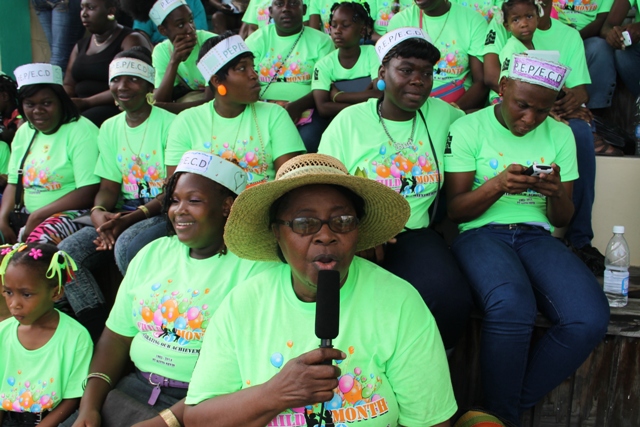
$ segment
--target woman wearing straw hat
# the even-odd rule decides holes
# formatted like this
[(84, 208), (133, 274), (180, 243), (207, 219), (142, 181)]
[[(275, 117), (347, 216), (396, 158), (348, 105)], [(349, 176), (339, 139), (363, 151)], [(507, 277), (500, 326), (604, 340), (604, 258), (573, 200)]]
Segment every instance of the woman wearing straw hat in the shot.
[[(211, 317), (230, 290), (238, 283), (258, 272), (270, 267), (269, 263), (257, 263), (240, 259), (228, 251), (223, 240), (223, 228), (235, 197), (246, 187), (246, 174), (240, 167), (209, 153), (189, 151), (183, 157), (175, 173), (167, 182), (164, 210), (168, 217), (171, 237), (161, 238), (145, 247), (131, 264), (121, 286), (92, 360), (86, 388), (74, 426), (99, 426), (103, 417), (107, 417), (110, 425), (122, 426), (153, 417), (160, 411), (164, 419), (181, 418), (183, 404), (178, 403), (185, 395), (204, 335), (210, 325)], [(126, 374), (129, 359), (136, 366), (136, 373)], [(117, 388), (102, 408), (113, 387)]]
[(341, 160), (352, 174), (367, 177), (383, 184), (404, 196), (411, 207), (411, 217), (394, 243), (376, 248), (375, 260), (384, 268), (412, 284), (419, 292), (435, 317), (446, 348), (453, 348), (464, 332), (473, 301), (467, 283), (445, 241), (432, 227), (442, 186), (443, 159), (449, 125), (465, 114), (441, 100), (429, 96), (433, 82), (433, 69), (440, 54), (423, 32), (417, 28), (401, 28), (382, 36), (375, 47), (382, 64), (378, 75), (384, 91), (382, 100), (374, 99), (345, 109), (332, 122), (323, 135), (319, 152), (331, 155)]
[[(282, 166), (275, 181), (248, 190), (237, 199), (225, 229), (225, 238), (230, 250), (247, 259), (281, 262), (278, 266), (252, 278), (233, 291), (214, 315), (194, 373), (186, 401), (185, 418), (187, 425), (207, 425), (214, 418), (217, 426), (316, 425), (321, 417), (320, 425), (396, 426), (447, 426), (456, 409), (442, 341), (432, 316), (414, 289), (408, 283), (354, 254), (384, 242), (400, 231), (409, 216), (409, 204), (394, 191), (371, 180), (349, 175), (345, 167), (335, 158), (319, 154), (297, 156)], [(338, 270), (340, 280), (339, 335), (333, 342), (336, 348), (318, 348), (318, 339), (313, 335), (319, 270)]]
[[(569, 72), (567, 67), (540, 58), (533, 50), (528, 55), (518, 54), (511, 58), (500, 82), (503, 102), (462, 118), (452, 125), (445, 161), (449, 217), (458, 223), (461, 233), (452, 248), (469, 280), (477, 302), (484, 314), (482, 329), (481, 366), (484, 408), (519, 426), (521, 412), (533, 406), (577, 369), (604, 336), (608, 326), (609, 308), (604, 293), (592, 273), (562, 242), (551, 235), (552, 228), (565, 226), (571, 219), (574, 209), (571, 197), (573, 180), (578, 177), (575, 142), (569, 127), (550, 118), (549, 114)], [(531, 347), (531, 339), (538, 310), (551, 321), (552, 327)]]

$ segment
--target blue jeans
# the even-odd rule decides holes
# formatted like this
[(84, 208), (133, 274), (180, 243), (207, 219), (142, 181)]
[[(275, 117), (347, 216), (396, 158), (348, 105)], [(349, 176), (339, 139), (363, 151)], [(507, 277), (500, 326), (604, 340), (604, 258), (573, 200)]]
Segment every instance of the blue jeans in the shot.
[(39, 20), (51, 49), (51, 56), (50, 63), (61, 67), (64, 74), (72, 51), (77, 41), (82, 38), (85, 33), (85, 29), (82, 24), (80, 16), (80, 0), (31, 0)]
[(573, 217), (565, 234), (565, 238), (576, 248), (580, 248), (585, 245), (590, 244), (594, 236), (592, 225), (592, 208), (595, 197), (595, 186), (596, 164), (594, 143), (592, 130), (588, 123), (580, 119), (569, 119), (569, 125), (574, 135), (576, 142), (577, 159), (579, 178), (574, 182), (572, 199), (574, 204), (575, 209)]
[(628, 47), (624, 50), (615, 50), (615, 65), (618, 73), (624, 82), (626, 87), (630, 90), (634, 97), (640, 96), (640, 79), (638, 75), (638, 70), (640, 70), (640, 43), (637, 43)]
[(614, 49), (607, 43), (605, 39), (598, 37), (592, 37), (584, 40), (585, 55), (589, 72), (591, 79), (591, 84), (586, 86), (589, 96), (589, 101), (586, 106), (591, 109), (598, 109), (610, 107), (615, 89), (616, 85), (616, 67), (614, 61)]
[(305, 125), (298, 126), (298, 130), (308, 153), (317, 153), (321, 138), (324, 131), (328, 126), (330, 121), (320, 116), (317, 108), (314, 108), (312, 116), (312, 122)]
[[(544, 230), (497, 230), (487, 226), (463, 232), (454, 242), (452, 249), (468, 279), (478, 306), (483, 312), (480, 361), (482, 386), (486, 409), (518, 425), (522, 411), (533, 406), (579, 367), (605, 335), (609, 318), (609, 307), (602, 289), (591, 272), (564, 244)], [(531, 347), (531, 339), (538, 310), (553, 324), (540, 340)]]

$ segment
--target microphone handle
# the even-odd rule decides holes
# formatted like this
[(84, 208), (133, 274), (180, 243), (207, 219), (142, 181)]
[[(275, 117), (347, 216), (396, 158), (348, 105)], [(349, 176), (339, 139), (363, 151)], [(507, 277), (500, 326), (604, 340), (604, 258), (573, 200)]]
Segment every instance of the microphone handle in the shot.
[[(332, 341), (331, 339), (321, 339), (320, 348), (333, 348)], [(328, 360), (324, 360), (321, 364), (326, 365), (332, 365), (333, 361), (330, 359), (326, 359)]]

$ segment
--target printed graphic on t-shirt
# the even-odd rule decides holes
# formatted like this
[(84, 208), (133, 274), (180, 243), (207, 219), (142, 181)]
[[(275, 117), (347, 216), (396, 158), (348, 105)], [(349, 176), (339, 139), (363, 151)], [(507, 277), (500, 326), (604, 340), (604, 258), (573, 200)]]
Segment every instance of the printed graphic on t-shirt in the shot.
[[(210, 292), (209, 288), (203, 290), (191, 289), (184, 291), (176, 290), (172, 291), (172, 279), (168, 279), (165, 283), (155, 283), (149, 287), (149, 293), (143, 296), (138, 296), (132, 315), (140, 331), (145, 332), (144, 338), (148, 341), (162, 347), (170, 348), (176, 351), (180, 351), (192, 341), (201, 341), (213, 312), (209, 310), (209, 305), (199, 303), (200, 298)], [(192, 349), (193, 352), (199, 352), (199, 350)]]
[(456, 46), (456, 41), (455, 39), (450, 42), (440, 42), (438, 46), (437, 46), (441, 53), (441, 57), (437, 63), (434, 76), (434, 80), (449, 80), (461, 74), (467, 69), (469, 61), (467, 53), (460, 53)]
[[(129, 157), (123, 157), (123, 154), (118, 154), (117, 159), (122, 176), (124, 191), (133, 195), (136, 199), (148, 198), (152, 198), (161, 193), (164, 180), (163, 166), (158, 162), (154, 163), (152, 159), (157, 155), (156, 149), (151, 153), (140, 153), (140, 157), (133, 154)], [(123, 152), (127, 151), (125, 147), (122, 147)]]
[(285, 58), (283, 63), (283, 55), (275, 52), (272, 47), (258, 65), (260, 82), (266, 84), (272, 82), (301, 83), (306, 83), (310, 84), (312, 73), (314, 66), (314, 62), (310, 61), (306, 61), (299, 57), (299, 52), (292, 53), (289, 58)]
[[(478, 186), (496, 176), (509, 166), (512, 162), (505, 161), (503, 152), (498, 152), (498, 156), (490, 158), (487, 163), (490, 169), (487, 169), (486, 165), (478, 167), (479, 172), (474, 179), (474, 181)], [(546, 203), (546, 196), (529, 188), (526, 192), (515, 194), (505, 193), (502, 195), (511, 198), (518, 198), (516, 203), (520, 205), (534, 205), (537, 203)], [(534, 164), (544, 164), (544, 157), (540, 157), (539, 161), (525, 160), (524, 165), (528, 167)], [(478, 177), (482, 175), (482, 179)]]
[(590, 0), (554, 0), (554, 6), (556, 6), (563, 10), (578, 12), (592, 12), (598, 10), (598, 2)]
[[(214, 135), (211, 141), (207, 141), (203, 143), (204, 150), (222, 157), (222, 158), (235, 163), (245, 170), (247, 174), (247, 188), (260, 183), (267, 181), (267, 177), (263, 176), (267, 170), (268, 164), (266, 163), (269, 159), (263, 159), (263, 154), (261, 148), (255, 145), (256, 141), (252, 135), (247, 139), (239, 139), (232, 143), (226, 141), (221, 143), (217, 136)], [(260, 145), (260, 140), (256, 142)]]
[(390, 20), (398, 13), (409, 7), (413, 3), (408, 3), (405, 5), (400, 4), (402, 3), (396, 2), (384, 1), (382, 4), (382, 8), (378, 12), (375, 24), (377, 26), (384, 27), (388, 27)]
[(496, 33), (494, 30), (490, 30), (486, 36), (484, 45), (486, 46), (495, 44), (496, 38)]
[[(55, 382), (55, 378), (40, 379), (36, 380), (27, 378), (26, 373), (24, 376), (22, 370), (16, 370), (15, 375), (7, 377), (7, 382), (10, 387), (9, 391), (5, 391), (0, 394), (0, 399), (2, 402), (2, 409), (6, 411), (39, 413), (45, 411), (50, 410), (58, 404), (62, 400), (51, 385)], [(2, 388), (6, 387), (4, 384)]]
[(42, 148), (42, 152), (36, 152), (30, 151), (28, 160), (25, 164), (23, 179), (23, 187), (31, 194), (38, 194), (47, 191), (59, 190), (62, 186), (61, 182), (65, 177), (60, 175), (55, 171), (44, 165), (51, 159), (50, 155), (50, 144), (45, 144)]
[[(374, 372), (367, 372), (359, 366), (351, 366), (350, 362), (357, 349), (350, 345), (346, 360), (336, 361), (341, 370), (342, 375), (338, 379), (339, 383), (331, 400), (324, 403), (323, 426), (345, 427), (386, 414), (389, 410), (386, 398), (379, 393), (384, 381)], [(278, 415), (269, 423), (268, 427), (284, 426), (293, 427), (313, 427), (317, 425), (320, 417), (321, 403), (315, 405), (290, 409)], [(270, 355), (269, 362), (273, 367), (279, 369), (285, 364), (284, 355), (278, 352)], [(286, 345), (290, 350), (296, 344), (292, 341), (287, 341)], [(246, 384), (251, 386), (251, 380), (247, 379)]]
[(465, 0), (459, 3), (462, 6), (467, 7), (484, 17), (487, 22), (491, 21), (494, 15), (493, 2), (488, 0), (482, 1)]

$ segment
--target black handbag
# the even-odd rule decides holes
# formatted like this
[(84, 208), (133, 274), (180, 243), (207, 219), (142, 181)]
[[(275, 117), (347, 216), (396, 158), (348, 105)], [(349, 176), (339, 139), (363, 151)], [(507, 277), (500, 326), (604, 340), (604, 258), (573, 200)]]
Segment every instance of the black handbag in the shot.
[(21, 161), (18, 171), (18, 177), (16, 185), (14, 208), (9, 214), (9, 224), (13, 231), (18, 235), (21, 228), (25, 226), (30, 215), (24, 211), (24, 205), (23, 168), (30, 150), (39, 131), (36, 130)]

